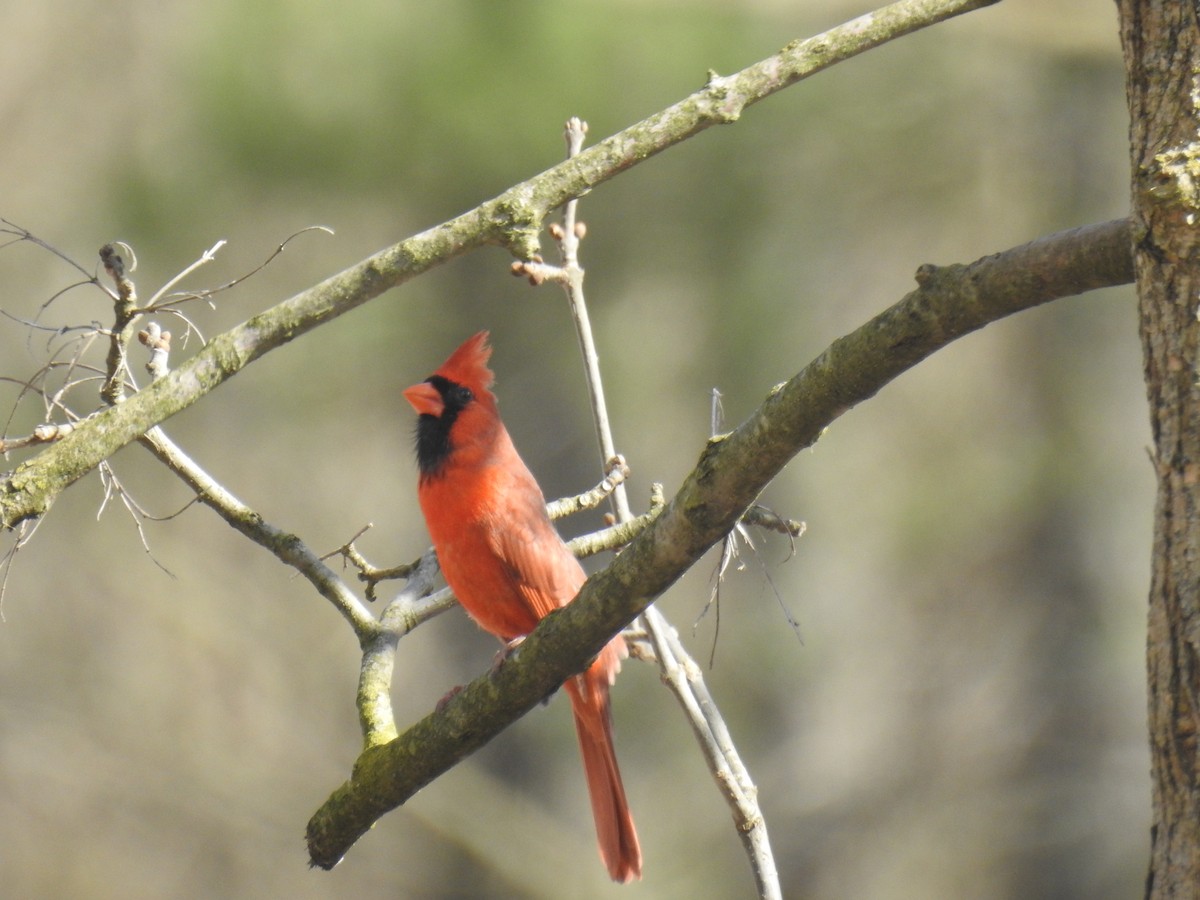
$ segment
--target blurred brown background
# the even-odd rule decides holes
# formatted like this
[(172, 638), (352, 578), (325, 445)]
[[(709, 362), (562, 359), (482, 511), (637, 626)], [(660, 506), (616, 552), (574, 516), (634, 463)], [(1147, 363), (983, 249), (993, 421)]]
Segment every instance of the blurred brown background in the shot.
[[(757, 782), (788, 897), (1125, 897), (1140, 893), (1150, 822), (1141, 653), (1153, 490), (1132, 289), (1060, 301), (963, 339), (843, 418), (768, 489), (764, 501), (809, 525), (792, 559), (782, 538), (765, 536), (724, 591), (712, 687)], [(647, 859), (641, 886), (611, 887), (598, 860), (567, 705), (556, 699), (382, 821), (332, 874), (307, 870), (302, 835), (308, 816), (346, 776), (360, 744), (353, 699), (359, 653), (348, 627), (305, 583), (200, 507), (147, 528), (150, 558), (129, 518), (92, 477), (64, 494), (11, 571), (0, 626), (0, 884), (10, 897), (749, 897), (748, 863), (684, 722), (650, 666), (629, 663), (615, 693), (619, 753)], [(870, 7), (848, 2), (203, 2), (7, 2), (0, 70), (0, 212), (92, 269), (101, 243), (120, 238), (136, 248), (144, 298), (222, 237), (230, 243), (185, 286), (214, 286), (253, 268), (288, 234), (317, 223), (337, 232), (301, 236), (266, 272), (190, 314), (210, 336), (393, 241), (464, 210), (562, 158), (561, 123), (580, 114), (597, 140), (699, 88), (709, 67), (726, 74)], [(1061, 228), (1124, 215), (1128, 188), (1123, 80), (1111, 3), (1015, 0), (893, 43), (814, 78), (599, 188), (579, 208), (590, 229), (582, 253), (618, 444), (634, 466), (633, 498), (639, 510), (654, 479), (674, 491), (708, 434), (710, 389), (720, 387), (731, 424), (833, 340), (909, 291), (918, 264), (964, 262)], [(170, 434), (245, 502), (324, 553), (374, 521), (361, 547), (378, 564), (414, 559), (425, 547), (402, 387), (424, 376), (469, 332), (492, 328), (502, 408), (516, 440), (551, 497), (591, 486), (599, 470), (568, 313), (560, 291), (511, 279), (505, 254), (492, 249), (448, 265), (269, 356), (166, 425)], [(394, 690), (399, 721), (410, 722), (490, 663), (495, 643), (454, 611), (403, 641)], [(0, 309), (26, 319), (76, 275), (44, 251), (25, 243), (0, 250)], [(126, 488), (154, 515), (178, 510), (188, 493), (137, 446), (112, 461)], [(710, 590), (709, 557), (661, 601), (701, 660), (711, 652), (714, 614), (690, 632)], [(45, 360), (48, 335), (0, 320), (1, 374), (28, 378)], [(109, 320), (100, 292), (81, 288), (56, 301), (40, 317), (53, 326)], [(7, 433), (26, 433), (42, 410), (23, 402)], [(788, 626), (771, 586), (800, 623), (802, 643)], [(594, 527), (596, 516), (564, 524), (568, 534)], [(0, 384), (6, 414), (17, 390)]]

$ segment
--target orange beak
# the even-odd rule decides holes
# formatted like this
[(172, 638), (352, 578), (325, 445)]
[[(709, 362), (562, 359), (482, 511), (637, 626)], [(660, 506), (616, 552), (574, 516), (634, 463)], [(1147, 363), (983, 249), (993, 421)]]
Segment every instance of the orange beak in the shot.
[(429, 415), (437, 417), (441, 415), (444, 409), (444, 401), (436, 388), (428, 382), (421, 382), (402, 391), (404, 396), (418, 414)]

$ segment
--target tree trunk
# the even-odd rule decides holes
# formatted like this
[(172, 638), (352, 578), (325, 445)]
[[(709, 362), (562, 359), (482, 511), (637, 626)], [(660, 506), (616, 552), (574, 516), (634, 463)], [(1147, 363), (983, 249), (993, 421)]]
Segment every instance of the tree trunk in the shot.
[(1196, 7), (1182, 0), (1118, 0), (1131, 120), (1132, 206), (1140, 323), (1158, 483), (1147, 643), (1149, 722), (1153, 779), (1151, 851), (1146, 897), (1200, 897), (1200, 762), (1197, 739), (1200, 731), (1200, 380), (1200, 323), (1197, 318), (1200, 289), (1200, 245), (1197, 241), (1200, 204), (1200, 58)]

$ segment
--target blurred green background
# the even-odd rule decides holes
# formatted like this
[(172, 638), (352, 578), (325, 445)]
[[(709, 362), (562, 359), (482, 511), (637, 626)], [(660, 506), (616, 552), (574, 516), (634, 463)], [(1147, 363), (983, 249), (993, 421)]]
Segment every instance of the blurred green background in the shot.
[[(758, 785), (787, 897), (1125, 897), (1140, 893), (1148, 845), (1150, 790), (1144, 730), (1143, 624), (1153, 492), (1132, 289), (1059, 301), (963, 339), (847, 415), (770, 486), (763, 501), (809, 525), (792, 558), (784, 539), (765, 535), (723, 592), (715, 666), (706, 674)], [(647, 861), (640, 886), (612, 887), (598, 859), (567, 704), (556, 698), (378, 824), (331, 874), (306, 869), (305, 821), (347, 774), (360, 742), (353, 702), (359, 651), (344, 621), (305, 583), (199, 506), (147, 528), (148, 556), (129, 517), (92, 476), (63, 495), (11, 570), (0, 631), (0, 883), (10, 897), (749, 897), (753, 888), (740, 844), (683, 720), (650, 666), (629, 662), (615, 691), (618, 749)], [(136, 248), (143, 298), (221, 238), (230, 243), (185, 286), (214, 286), (252, 269), (292, 232), (321, 223), (337, 233), (302, 235), (266, 271), (190, 315), (211, 336), (391, 242), (460, 212), (561, 159), (563, 120), (579, 114), (597, 140), (699, 88), (709, 67), (725, 74), (870, 8), (853, 2), (230, 2), (5, 2), (0, 82), (0, 212), (92, 269), (100, 244), (118, 238)], [(815, 77), (604, 185), (583, 201), (583, 261), (618, 444), (633, 466), (634, 506), (643, 508), (651, 480), (673, 492), (708, 435), (710, 389), (719, 386), (732, 424), (828, 344), (910, 290), (918, 264), (964, 262), (1052, 231), (1125, 214), (1128, 188), (1124, 94), (1113, 4), (1066, 0), (1014, 0), (901, 40)], [(237, 496), (323, 553), (375, 522), (359, 546), (378, 564), (412, 560), (425, 548), (403, 387), (424, 376), (468, 333), (492, 328), (503, 414), (549, 497), (590, 487), (600, 471), (569, 317), (561, 291), (510, 278), (506, 255), (493, 248), (445, 266), (265, 358), (167, 425), (168, 432)], [(490, 663), (495, 643), (454, 611), (403, 641), (393, 689), (400, 723), (411, 722)], [(0, 250), (0, 309), (26, 319), (77, 276), (42, 249), (23, 243)], [(700, 620), (715, 561), (708, 557), (660, 602), (700, 660), (709, 659), (716, 616)], [(112, 463), (131, 496), (157, 516), (176, 511), (189, 496), (146, 452), (128, 447)], [(47, 336), (0, 320), (2, 374), (29, 378), (46, 359)], [(108, 320), (112, 310), (96, 289), (77, 289), (40, 313), (52, 327)], [(6, 433), (25, 434), (43, 410), (26, 398)], [(564, 523), (568, 534), (594, 528), (599, 514)], [(73, 396), (81, 412), (95, 402), (87, 386)], [(798, 642), (774, 593), (801, 624)], [(0, 384), (6, 415), (18, 392)]]

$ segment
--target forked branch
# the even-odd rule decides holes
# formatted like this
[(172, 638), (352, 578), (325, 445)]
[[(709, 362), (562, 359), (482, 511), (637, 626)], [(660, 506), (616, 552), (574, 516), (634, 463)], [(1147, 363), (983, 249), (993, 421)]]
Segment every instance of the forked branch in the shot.
[(479, 677), (443, 706), (388, 743), (367, 749), (357, 760), (351, 779), (336, 790), (309, 822), (307, 840), (312, 864), (331, 869), (376, 820), (485, 743), (534, 706), (583, 665), (729, 531), (791, 457), (812, 444), (833, 421), (911, 367), (953, 341), (1005, 316), (1066, 296), (1132, 281), (1131, 227), (1126, 219), (1065, 231), (966, 265), (920, 267), (917, 289), (849, 335), (838, 340), (787, 382), (774, 388), (754, 414), (731, 433), (708, 441), (695, 468), (662, 513), (606, 568), (588, 580), (575, 602), (545, 618), (523, 643), (521, 652), (496, 672)]

